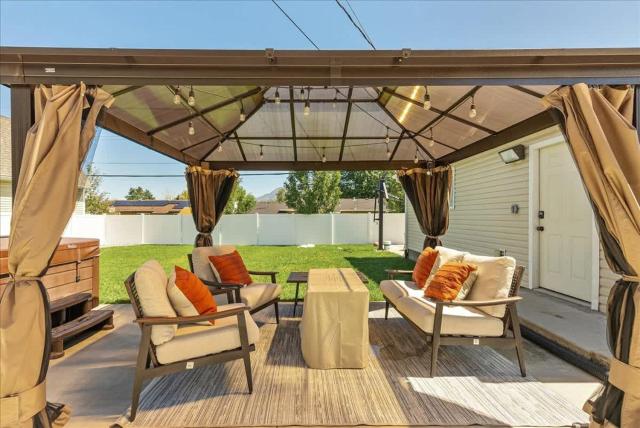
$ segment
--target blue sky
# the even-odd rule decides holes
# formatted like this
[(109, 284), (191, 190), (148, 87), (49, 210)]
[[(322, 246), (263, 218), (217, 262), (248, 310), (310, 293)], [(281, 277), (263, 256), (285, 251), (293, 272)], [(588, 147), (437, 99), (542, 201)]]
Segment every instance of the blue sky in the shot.
[[(250, 49), (314, 49), (311, 45), (282, 14), (271, 1), (208, 2), (175, 1), (49, 1), (45, 2), (0, 0), (0, 44), (4, 46), (41, 46), (74, 47)], [(640, 1), (362, 1), (350, 0), (351, 5), (378, 49), (485, 49), (518, 48), (640, 47)], [(321, 49), (366, 49), (370, 48), (334, 1), (278, 1)], [(182, 174), (183, 165), (103, 131), (93, 160), (102, 173)], [(185, 187), (183, 178), (148, 178), (132, 179), (108, 178), (103, 181), (103, 188), (115, 198), (122, 198), (131, 185), (147, 186), (158, 198), (179, 193)], [(244, 177), (243, 184), (254, 195), (266, 193), (282, 184), (284, 176)], [(0, 114), (10, 115), (8, 90), (3, 87), (0, 91)]]

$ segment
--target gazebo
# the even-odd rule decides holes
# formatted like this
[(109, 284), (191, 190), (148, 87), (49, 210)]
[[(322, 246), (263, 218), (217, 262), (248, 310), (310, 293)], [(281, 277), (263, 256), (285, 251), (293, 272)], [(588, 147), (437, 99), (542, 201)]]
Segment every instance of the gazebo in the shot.
[[(638, 413), (640, 376), (638, 355), (640, 319), (637, 315), (640, 262), (640, 152), (637, 129), (640, 122), (640, 49), (493, 50), (461, 51), (280, 51), (85, 49), (1, 47), (0, 52), (0, 82), (11, 88), (11, 123), (14, 205), (10, 270), (15, 279), (2, 292), (2, 369), (10, 369), (23, 359), (34, 360), (17, 374), (21, 381), (3, 380), (1, 395), (21, 423), (35, 417), (46, 425), (44, 383), (48, 358), (46, 299), (38, 291), (38, 275), (43, 269), (70, 215), (67, 198), (93, 133), (94, 124), (192, 167), (188, 175), (211, 170), (244, 171), (267, 170), (413, 170), (402, 182), (425, 233), (434, 240), (446, 230), (447, 192), (428, 192), (429, 186), (450, 186), (449, 164), (555, 125), (562, 127), (596, 214), (601, 242), (612, 270), (622, 275), (612, 292), (609, 305), (609, 340), (613, 355), (610, 378), (601, 395), (593, 401), (593, 420), (601, 425), (610, 420), (617, 425)], [(220, 196), (203, 221), (194, 178), (190, 191), (201, 244), (205, 244), (227, 199)], [(226, 179), (210, 184), (216, 195), (228, 193), (230, 183)], [(30, 340), (20, 339), (36, 315), (38, 328), (30, 330)], [(55, 220), (42, 227), (44, 217)], [(236, 173), (223, 175), (233, 181)], [(46, 209), (46, 202), (59, 198)], [(424, 173), (425, 180), (414, 179)]]

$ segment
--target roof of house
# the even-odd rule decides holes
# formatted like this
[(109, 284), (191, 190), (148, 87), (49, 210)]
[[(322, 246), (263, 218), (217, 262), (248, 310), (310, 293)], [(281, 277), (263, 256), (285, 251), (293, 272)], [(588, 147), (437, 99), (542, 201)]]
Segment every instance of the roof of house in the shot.
[[(350, 213), (373, 212), (374, 210), (375, 199), (342, 198), (339, 203), (334, 212), (343, 213)], [(294, 213), (295, 213), (295, 209), (290, 208), (284, 203), (273, 201), (257, 201), (255, 208), (251, 211), (260, 214)]]
[(188, 200), (114, 200), (111, 206), (114, 211), (120, 213), (137, 213), (164, 214), (176, 213), (191, 205)]

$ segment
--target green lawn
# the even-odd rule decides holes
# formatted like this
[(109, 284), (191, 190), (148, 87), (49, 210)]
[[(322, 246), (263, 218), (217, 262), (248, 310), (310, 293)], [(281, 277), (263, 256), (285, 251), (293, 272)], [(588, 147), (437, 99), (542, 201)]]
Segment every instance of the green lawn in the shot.
[[(364, 273), (370, 280), (368, 285), (371, 300), (383, 300), (377, 284), (386, 277), (385, 269), (411, 269), (414, 264), (392, 253), (376, 251), (372, 245), (319, 245), (313, 248), (301, 248), (293, 246), (243, 246), (237, 247), (248, 268), (252, 270), (278, 270), (277, 282), (285, 286), (281, 300), (293, 300), (295, 289), (294, 284), (285, 284), (288, 274), (293, 271), (306, 271), (312, 268), (351, 267)], [(157, 259), (168, 272), (175, 265), (188, 268), (188, 262), (186, 256), (192, 249), (192, 245), (142, 245), (122, 247), (106, 247), (101, 250), (100, 265), (100, 276), (101, 280), (100, 299), (101, 303), (117, 303), (128, 302), (128, 298), (122, 281), (146, 260)]]

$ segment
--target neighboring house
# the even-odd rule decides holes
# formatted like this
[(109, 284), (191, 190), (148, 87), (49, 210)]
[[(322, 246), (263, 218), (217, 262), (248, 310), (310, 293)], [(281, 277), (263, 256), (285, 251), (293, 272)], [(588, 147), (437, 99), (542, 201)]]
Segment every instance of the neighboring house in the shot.
[[(334, 212), (339, 213), (374, 213), (375, 199), (356, 199), (358, 198), (349, 199), (345, 198), (340, 200), (340, 201)], [(295, 209), (290, 208), (284, 203), (274, 201), (258, 200), (255, 207), (250, 213), (267, 214), (290, 214), (295, 213)]]
[[(527, 267), (522, 286), (547, 290), (559, 296), (587, 304), (593, 309), (605, 312), (609, 290), (618, 277), (607, 267), (595, 229), (593, 213), (567, 145), (558, 128), (554, 127), (458, 162), (454, 163), (454, 182), (448, 232), (442, 239), (445, 246), (478, 254), (493, 256), (503, 253), (515, 258), (518, 263)], [(413, 210), (406, 209), (406, 242), (409, 257), (415, 259), (422, 249), (424, 236), (421, 232)], [(519, 143), (526, 147), (525, 159), (506, 165), (497, 153)]]
[(109, 209), (109, 213), (126, 215), (143, 214), (157, 215), (162, 214), (174, 215), (177, 214), (187, 215), (191, 214), (190, 204), (188, 200), (114, 200)]
[[(11, 122), (9, 117), (4, 116), (0, 116), (0, 214), (10, 214), (12, 203), (12, 173), (11, 144)], [(79, 186), (77, 196), (76, 206), (74, 214), (85, 214), (84, 191), (84, 184), (86, 180), (85, 176), (81, 174), (79, 180)]]

